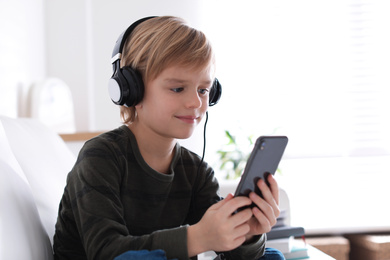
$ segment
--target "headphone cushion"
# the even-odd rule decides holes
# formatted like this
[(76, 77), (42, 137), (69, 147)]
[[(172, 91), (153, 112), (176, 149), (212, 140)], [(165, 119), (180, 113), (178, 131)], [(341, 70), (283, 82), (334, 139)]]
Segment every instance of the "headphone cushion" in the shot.
[(217, 78), (215, 78), (213, 85), (210, 91), (209, 98), (209, 106), (213, 106), (217, 104), (222, 94), (222, 87)]
[(131, 107), (137, 105), (142, 99), (144, 95), (144, 86), (141, 74), (137, 71), (128, 66), (127, 66), (120, 69), (120, 73), (118, 73), (118, 75), (120, 74), (121, 81), (124, 85), (122, 87), (122, 93), (124, 93), (123, 100), (124, 98), (124, 104), (129, 107)]

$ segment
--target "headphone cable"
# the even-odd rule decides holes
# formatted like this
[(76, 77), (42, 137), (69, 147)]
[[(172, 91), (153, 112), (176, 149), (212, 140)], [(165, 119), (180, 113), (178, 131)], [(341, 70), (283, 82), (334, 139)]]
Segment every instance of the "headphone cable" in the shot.
[(191, 199), (192, 207), (193, 212), (195, 212), (196, 207), (195, 206), (195, 189), (197, 186), (198, 181), (199, 177), (200, 171), (201, 166), (204, 160), (205, 155), (206, 141), (206, 130), (208, 119), (208, 111), (206, 111), (206, 116), (204, 125), (203, 138), (203, 148), (202, 157), (200, 162), (198, 166), (197, 172), (195, 178), (194, 185), (192, 189)]
[(203, 151), (201, 161), (198, 167), (198, 174), (199, 172), (200, 167), (204, 160), (205, 155), (206, 141), (206, 130), (208, 119), (208, 111), (206, 111), (206, 117), (204, 125), (203, 138)]

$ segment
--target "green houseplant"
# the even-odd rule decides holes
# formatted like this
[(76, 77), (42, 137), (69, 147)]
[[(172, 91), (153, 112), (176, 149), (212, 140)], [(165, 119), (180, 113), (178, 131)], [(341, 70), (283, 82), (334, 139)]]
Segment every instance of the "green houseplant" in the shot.
[(250, 154), (253, 143), (253, 135), (248, 136), (241, 140), (238, 140), (237, 136), (232, 135), (230, 131), (225, 130), (225, 135), (227, 139), (227, 143), (220, 149), (217, 152), (219, 156), (220, 164), (220, 169), (226, 173), (225, 178), (230, 180), (239, 178), (244, 170), (245, 166)]
[[(225, 179), (229, 180), (233, 180), (239, 178), (245, 169), (246, 163), (248, 159), (253, 148), (254, 140), (254, 135), (245, 136), (247, 137), (238, 138), (238, 135), (234, 135), (229, 131), (225, 129), (225, 135), (227, 139), (227, 143), (223, 147), (217, 151), (219, 158), (219, 169), (225, 173)], [(281, 173), (280, 167), (278, 168), (277, 171), (280, 175)]]

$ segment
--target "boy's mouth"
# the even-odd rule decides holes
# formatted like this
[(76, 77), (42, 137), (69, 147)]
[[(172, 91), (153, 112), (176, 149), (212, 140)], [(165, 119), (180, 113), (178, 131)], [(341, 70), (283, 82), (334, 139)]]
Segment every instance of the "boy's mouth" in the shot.
[(177, 116), (175, 117), (182, 121), (186, 123), (192, 124), (196, 123), (199, 118), (198, 116), (193, 116), (190, 115), (186, 116)]

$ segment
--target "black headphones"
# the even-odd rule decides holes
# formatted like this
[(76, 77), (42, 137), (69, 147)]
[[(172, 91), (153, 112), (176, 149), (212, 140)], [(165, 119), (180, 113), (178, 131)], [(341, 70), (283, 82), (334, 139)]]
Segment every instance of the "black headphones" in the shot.
[[(141, 74), (129, 66), (120, 67), (120, 61), (125, 42), (127, 38), (139, 24), (145, 21), (156, 17), (155, 15), (150, 17), (146, 17), (138, 20), (128, 27), (119, 37), (114, 48), (112, 55), (111, 62), (113, 66), (113, 75), (109, 81), (108, 88), (110, 97), (113, 102), (118, 105), (123, 105), (130, 107), (137, 105), (142, 99), (144, 95), (144, 86)], [(209, 94), (209, 106), (212, 106), (218, 103), (222, 93), (222, 87), (218, 80), (215, 78)]]

